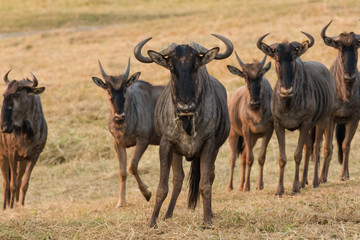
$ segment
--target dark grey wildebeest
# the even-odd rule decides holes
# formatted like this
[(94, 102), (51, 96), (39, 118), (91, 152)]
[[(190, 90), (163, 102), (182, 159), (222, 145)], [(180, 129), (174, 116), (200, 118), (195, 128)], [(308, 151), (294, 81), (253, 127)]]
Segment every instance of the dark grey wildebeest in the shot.
[(14, 80), (10, 81), (8, 78), (9, 70), (4, 77), (4, 81), (8, 86), (4, 93), (4, 98), (2, 107), (1, 118), (0, 149), (0, 164), (3, 177), (4, 197), (3, 209), (5, 209), (7, 202), (13, 209), (15, 196), (18, 202), (20, 196), (20, 203), (24, 206), (25, 197), (29, 184), (30, 175), (46, 143), (47, 135), (47, 125), (43, 114), (41, 102), (39, 94), (43, 92), (46, 87), (41, 87), (37, 88), (38, 81), (34, 75), (32, 80), (26, 79), (18, 81)]
[[(293, 193), (300, 193), (299, 171), (302, 155), (302, 151), (305, 144), (305, 157), (304, 172), (301, 186), (304, 187), (307, 182), (307, 173), (309, 158), (312, 148), (311, 137), (310, 135), (311, 131), (315, 131), (314, 147), (312, 156), (315, 158), (315, 168), (313, 182), (313, 187), (319, 187), (318, 169), (320, 154), (320, 147), (324, 131), (331, 120), (331, 115), (333, 110), (336, 92), (335, 85), (335, 80), (333, 76), (325, 66), (321, 63), (312, 61), (306, 62), (301, 61), (300, 56), (306, 52), (314, 43), (313, 36), (303, 32), (311, 41), (284, 43), (275, 43), (269, 46), (262, 41), (268, 34), (261, 37), (257, 43), (258, 48), (268, 55), (275, 59), (276, 70), (278, 78), (271, 101), (271, 108), (274, 120), (274, 126), (279, 145), (279, 161), (280, 171), (278, 187), (276, 193), (278, 195), (282, 195), (284, 191), (283, 181), (285, 165), (287, 160), (285, 150), (285, 128), (292, 131), (298, 129), (300, 133), (299, 134), (298, 142), (294, 157), (296, 165), (295, 178), (293, 184)], [(327, 137), (325, 147), (328, 148), (331, 140)]]
[(100, 70), (104, 81), (96, 77), (92, 78), (96, 85), (106, 90), (109, 97), (111, 109), (110, 117), (108, 123), (108, 128), (114, 138), (114, 143), (118, 158), (119, 164), (120, 190), (119, 199), (116, 208), (123, 206), (126, 202), (126, 196), (125, 192), (127, 172), (127, 164), (126, 149), (135, 145), (135, 150), (134, 155), (129, 165), (129, 170), (134, 176), (138, 184), (139, 189), (148, 202), (151, 197), (151, 192), (147, 190), (147, 186), (140, 178), (138, 171), (138, 163), (149, 144), (154, 145), (159, 145), (160, 137), (156, 134), (154, 126), (154, 111), (156, 103), (165, 86), (154, 86), (147, 82), (139, 80), (140, 72), (135, 73), (129, 77), (130, 67), (130, 58), (124, 73), (118, 76), (107, 75), (99, 61)]
[[(273, 119), (270, 107), (270, 102), (272, 94), (272, 90), (268, 80), (263, 76), (271, 68), (271, 61), (265, 67), (266, 55), (261, 62), (257, 62), (249, 64), (244, 64), (235, 52), (242, 71), (232, 66), (227, 66), (230, 72), (245, 79), (245, 86), (238, 88), (229, 102), (229, 111), (231, 126), (229, 137), (230, 153), (229, 161), (230, 167), (230, 175), (228, 189), (233, 190), (233, 173), (237, 156), (241, 152), (241, 176), (240, 191), (250, 191), (250, 175), (251, 169), (254, 159), (253, 148), (259, 138), (262, 138), (262, 144), (258, 159), (260, 167), (259, 174), (259, 179), (257, 189), (259, 190), (263, 189), (263, 168), (265, 160), (267, 146), (273, 133)], [(246, 178), (245, 175), (245, 168), (246, 170)]]
[(184, 156), (191, 162), (189, 194), (188, 204), (189, 208), (195, 208), (200, 191), (203, 200), (204, 220), (206, 224), (212, 224), (212, 212), (211, 205), (212, 185), (215, 175), (215, 160), (219, 149), (228, 136), (230, 128), (226, 91), (222, 84), (208, 73), (205, 65), (214, 59), (224, 59), (231, 55), (233, 48), (232, 43), (223, 36), (212, 34), (226, 44), (226, 51), (220, 55), (218, 46), (209, 50), (193, 42), (188, 45), (172, 44), (159, 53), (151, 50), (147, 51), (150, 57), (146, 57), (141, 54), (141, 49), (151, 38), (145, 39), (136, 46), (135, 55), (138, 60), (145, 63), (154, 62), (170, 70), (171, 79), (159, 99), (155, 109), (155, 126), (158, 133), (161, 137), (160, 144), (160, 178), (154, 210), (150, 222), (150, 226), (155, 227), (161, 206), (168, 193), (168, 183), (170, 167), (173, 163), (174, 183), (174, 191), (165, 218), (171, 218), (177, 197), (180, 192), (184, 175), (180, 159), (175, 159), (172, 164), (171, 153)]
[[(334, 48), (338, 50), (338, 55), (330, 68), (330, 72), (334, 74), (336, 81), (336, 90), (337, 90), (334, 114), (334, 119), (333, 123), (329, 125), (329, 134), (333, 137), (334, 125), (337, 124), (336, 131), (339, 153), (338, 155), (340, 163), (342, 163), (342, 167), (341, 180), (345, 180), (349, 179), (349, 170), (348, 163), (349, 159), (350, 145), (357, 128), (360, 116), (360, 75), (357, 68), (358, 52), (358, 48), (360, 45), (360, 35), (356, 34), (352, 32), (348, 33), (341, 33), (339, 36), (331, 37), (326, 36), (326, 31), (332, 21), (330, 21), (322, 30), (321, 35), (326, 45)], [(321, 181), (326, 183), (327, 179), (328, 170), (332, 154), (333, 151), (326, 153), (321, 175)]]

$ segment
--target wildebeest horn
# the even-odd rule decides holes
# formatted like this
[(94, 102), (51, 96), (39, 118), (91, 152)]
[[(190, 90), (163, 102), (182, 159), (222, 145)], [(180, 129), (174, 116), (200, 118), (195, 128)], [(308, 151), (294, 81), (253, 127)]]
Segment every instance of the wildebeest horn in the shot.
[(107, 79), (108, 77), (108, 76), (105, 72), (101, 64), (100, 60), (98, 60), (99, 65), (101, 73), (104, 79)]
[(326, 31), (329, 26), (332, 22), (334, 20), (332, 20), (322, 29), (321, 34), (321, 36), (323, 39), (326, 45), (332, 46), (328, 44), (331, 42), (337, 41), (339, 37), (338, 36), (332, 37), (330, 37), (326, 36)]
[(141, 54), (141, 51), (143, 47), (148, 41), (152, 39), (152, 37), (151, 37), (149, 38), (148, 38), (144, 40), (137, 44), (135, 48), (134, 49), (134, 54), (137, 60), (144, 63), (152, 63), (153, 61), (150, 57), (146, 57)]
[(127, 66), (123, 75), (127, 78), (125, 79), (128, 79), (130, 70), (130, 57), (129, 57)]
[(223, 36), (216, 34), (210, 34), (224, 42), (226, 49), (224, 53), (218, 53), (215, 58), (215, 59), (219, 60), (220, 59), (224, 59), (228, 57), (232, 54), (233, 50), (233, 45), (231, 41)]
[[(213, 36), (219, 39), (225, 43), (226, 49), (224, 53), (218, 53), (215, 58), (216, 59), (218, 60), (227, 58), (228, 57), (232, 54), (233, 50), (233, 45), (231, 41), (223, 36), (216, 34), (210, 34)], [(192, 42), (188, 45), (191, 47), (199, 54), (203, 54), (207, 52), (208, 50), (208, 49), (194, 42)]]
[(241, 67), (243, 68), (244, 66), (245, 65), (239, 57), (236, 51), (235, 50), (235, 54), (238, 61)]
[(266, 61), (267, 56), (266, 54), (260, 63), (262, 64), (263, 67), (265, 65), (265, 61)]
[(261, 50), (263, 51), (261, 45), (264, 45), (270, 48), (271, 50), (271, 47), (266, 44), (262, 42), (264, 38), (268, 36), (270, 33), (268, 33), (264, 35), (258, 39), (257, 43), (257, 47)]
[(179, 45), (175, 43), (171, 43), (170, 45), (160, 51), (160, 55), (161, 54), (164, 56), (166, 56), (170, 54), (170, 53)]
[(312, 47), (314, 43), (314, 38), (309, 34), (305, 32), (302, 31), (300, 32), (307, 36), (310, 40), (308, 48)]
[(7, 85), (10, 83), (10, 79), (9, 81), (8, 76), (9, 72), (13, 69), (10, 69), (4, 76), (4, 81)]
[(32, 75), (33, 79), (32, 86), (30, 86), (34, 88), (38, 86), (38, 81), (34, 74), (31, 72), (29, 73)]

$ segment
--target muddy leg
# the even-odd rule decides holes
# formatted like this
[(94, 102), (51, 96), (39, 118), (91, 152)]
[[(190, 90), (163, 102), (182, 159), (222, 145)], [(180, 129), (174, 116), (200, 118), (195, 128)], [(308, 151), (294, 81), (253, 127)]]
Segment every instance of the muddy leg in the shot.
[(343, 155), (343, 161), (341, 179), (343, 181), (350, 179), (348, 166), (349, 161), (350, 145), (355, 133), (358, 126), (358, 122), (359, 121), (355, 120), (346, 125), (346, 131), (344, 140), (342, 145)]
[(138, 184), (138, 186), (141, 192), (147, 201), (149, 201), (151, 197), (151, 192), (147, 190), (148, 186), (144, 184), (140, 177), (138, 173), (138, 164), (141, 158), (141, 157), (147, 148), (149, 143), (147, 139), (138, 138), (136, 146), (134, 155), (130, 163), (129, 168), (130, 173), (134, 176)]
[(274, 121), (274, 126), (278, 141), (279, 147), (279, 165), (280, 171), (279, 176), (278, 187), (276, 193), (276, 195), (281, 196), (284, 192), (283, 177), (284, 179), (284, 172), (287, 160), (286, 158), (285, 147), (285, 130), (275, 119)]
[(182, 188), (184, 176), (186, 176), (184, 174), (182, 162), (182, 156), (177, 154), (173, 153), (172, 165), (173, 175), (173, 190), (171, 199), (165, 217), (165, 219), (171, 218), (173, 214), (173, 213), (176, 203), (177, 200)]
[(261, 148), (258, 159), (259, 167), (259, 179), (257, 187), (257, 190), (261, 190), (264, 188), (263, 177), (263, 171), (266, 155), (266, 150), (269, 142), (271, 138), (273, 133), (273, 129), (271, 127), (271, 129), (267, 131), (265, 136), (263, 137), (262, 142)]
[(305, 148), (305, 154), (304, 165), (303, 174), (301, 182), (301, 188), (305, 188), (305, 187), (308, 183), (308, 172), (309, 160), (312, 153), (312, 147), (311, 138), (310, 135), (305, 144), (304, 150)]
[(333, 121), (330, 121), (330, 122), (326, 129), (325, 130), (325, 136), (324, 155), (324, 160), (320, 176), (320, 181), (321, 183), (325, 183), (327, 182), (328, 172), (329, 167), (333, 151), (333, 144), (332, 144), (334, 129), (334, 125)]
[(127, 176), (126, 169), (127, 162), (126, 155), (126, 149), (118, 144), (117, 143), (115, 139), (115, 149), (117, 153), (119, 164), (119, 168), (120, 188), (120, 193), (117, 205), (116, 204), (116, 208), (118, 208), (124, 206), (126, 203), (126, 180)]
[(253, 135), (248, 128), (245, 130), (244, 131), (244, 136), (245, 146), (247, 154), (246, 159), (246, 170), (245, 183), (243, 189), (243, 191), (250, 191), (250, 179), (251, 169), (254, 161), (253, 148), (256, 142), (256, 140)]
[(314, 176), (313, 181), (313, 188), (315, 188), (319, 187), (320, 183), (320, 180), (318, 174), (318, 170), (320, 162), (320, 149), (323, 135), (325, 130), (325, 126), (329, 125), (328, 124), (328, 122), (327, 122), (323, 124), (318, 124), (316, 127), (316, 134), (315, 139), (314, 150), (313, 154), (315, 159)]
[(235, 134), (235, 133), (231, 131), (228, 139), (230, 148), (230, 153), (229, 160), (230, 170), (229, 183), (227, 189), (230, 190), (228, 191), (233, 190), (233, 174), (236, 160), (237, 156), (237, 147), (239, 139), (239, 136)]
[(171, 164), (172, 156), (171, 146), (169, 142), (162, 138), (160, 142), (159, 153), (160, 151), (160, 177), (159, 184), (157, 190), (155, 204), (153, 212), (150, 221), (150, 227), (156, 227), (156, 221), (159, 215), (160, 210), (163, 203), (168, 193), (168, 184), (170, 168)]

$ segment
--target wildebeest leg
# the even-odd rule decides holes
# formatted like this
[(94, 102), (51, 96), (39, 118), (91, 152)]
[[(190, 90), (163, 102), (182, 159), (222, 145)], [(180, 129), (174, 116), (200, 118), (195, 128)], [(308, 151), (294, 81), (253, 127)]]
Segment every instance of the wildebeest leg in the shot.
[(358, 120), (354, 120), (352, 121), (346, 125), (346, 129), (345, 136), (342, 146), (343, 154), (342, 171), (341, 178), (342, 181), (348, 180), (350, 178), (349, 173), (348, 165), (350, 149), (350, 145), (355, 133), (358, 126)]
[(216, 156), (214, 156), (214, 151), (216, 151), (215, 146), (215, 138), (213, 137), (206, 141), (201, 152), (200, 161), (200, 176), (199, 191), (201, 195), (203, 203), (203, 217), (204, 223), (212, 225), (212, 216), (211, 199), (212, 191), (211, 174), (214, 163)]
[(165, 219), (171, 218), (176, 204), (177, 199), (181, 191), (183, 183), (184, 175), (182, 160), (182, 156), (177, 154), (173, 153), (172, 165), (173, 173), (173, 190), (170, 202), (165, 217)]
[(14, 204), (15, 196), (17, 188), (17, 176), (16, 178), (17, 170), (17, 160), (14, 153), (11, 157), (10, 155), (9, 166), (10, 164), (10, 204), (10, 208), (13, 208)]
[(300, 131), (297, 145), (294, 156), (294, 158), (296, 165), (295, 172), (295, 176), (293, 184), (293, 193), (300, 193), (300, 184), (299, 177), (300, 165), (302, 157), (302, 153), (305, 142), (308, 141), (309, 135), (309, 131), (310, 129), (306, 123), (303, 123), (300, 129), (298, 130)]
[(19, 201), (20, 189), (22, 182), (22, 178), (25, 172), (26, 166), (27, 161), (25, 160), (21, 160), (23, 161), (18, 161), (18, 170), (17, 177), (18, 185), (16, 193), (16, 199), (17, 203)]
[(271, 138), (273, 133), (273, 129), (269, 130), (268, 130), (265, 135), (262, 139), (262, 143), (260, 152), (258, 157), (259, 169), (259, 179), (257, 187), (257, 190), (261, 190), (264, 188), (263, 177), (263, 171), (266, 155), (266, 150), (269, 142)]
[(161, 137), (159, 149), (160, 155), (160, 175), (159, 184), (157, 190), (154, 209), (150, 220), (150, 227), (156, 227), (156, 221), (159, 215), (160, 210), (163, 203), (168, 193), (168, 185), (169, 175), (172, 157), (171, 145), (168, 141)]
[(320, 150), (322, 139), (324, 132), (325, 128), (328, 124), (327, 120), (326, 122), (319, 124), (316, 127), (316, 131), (314, 147), (313, 155), (315, 159), (314, 175), (313, 182), (313, 188), (315, 188), (319, 187), (320, 183), (320, 180), (318, 174), (318, 170), (320, 162)]
[(1, 156), (0, 160), (0, 164), (3, 178), (3, 185), (4, 195), (3, 208), (5, 211), (6, 207), (6, 204), (9, 203), (10, 197), (10, 170), (9, 163), (8, 159)]
[(283, 177), (284, 179), (284, 172), (287, 160), (286, 158), (285, 147), (285, 128), (280, 125), (278, 121), (274, 120), (274, 126), (278, 141), (279, 147), (279, 167), (280, 169), (278, 187), (276, 192), (276, 196), (277, 195), (281, 196), (284, 192)]
[(115, 144), (115, 149), (117, 153), (119, 164), (119, 168), (120, 188), (120, 193), (117, 205), (116, 204), (116, 208), (118, 208), (124, 206), (126, 203), (126, 180), (127, 176), (126, 169), (127, 163), (126, 150), (125, 148), (120, 146), (115, 139), (114, 146)]
[(239, 139), (239, 136), (232, 131), (231, 130), (228, 138), (230, 149), (229, 163), (230, 167), (230, 172), (228, 188), (226, 189), (230, 190), (228, 191), (233, 190), (233, 174), (236, 160), (237, 156), (237, 147)]
[(150, 142), (146, 139), (142, 138), (138, 138), (137, 141), (134, 155), (129, 165), (129, 171), (135, 178), (138, 184), (138, 186), (141, 192), (147, 201), (149, 201), (151, 197), (151, 192), (147, 190), (148, 186), (145, 184), (143, 182), (139, 176), (138, 171), (138, 164), (141, 158), (141, 157), (147, 148), (149, 143)]
[(253, 135), (250, 131), (250, 129), (243, 129), (244, 137), (246, 152), (247, 152), (246, 159), (246, 170), (245, 183), (243, 189), (243, 191), (250, 191), (250, 175), (252, 166), (254, 159), (253, 151), (252, 149), (256, 142), (256, 140)]
[(33, 169), (38, 159), (39, 155), (38, 153), (31, 161), (26, 161), (26, 167), (23, 182), (22, 180), (21, 190), (20, 201), (21, 205), (24, 205), (25, 201), (25, 196), (28, 189), (29, 184), (29, 180)]
[(240, 184), (239, 191), (243, 191), (245, 180), (246, 163), (247, 153), (247, 149), (245, 148), (241, 154), (240, 165), (241, 165), (240, 176)]
[(304, 166), (302, 179), (301, 182), (301, 188), (305, 188), (305, 187), (308, 183), (308, 174), (309, 160), (312, 153), (312, 144), (310, 134), (305, 143), (305, 144), (304, 148), (305, 152)]
[(320, 182), (323, 183), (327, 182), (327, 178), (328, 172), (329, 167), (333, 151), (333, 144), (332, 144), (334, 129), (335, 124), (334, 123), (331, 119), (330, 122), (326, 128), (325, 131), (325, 136), (324, 155), (324, 160), (320, 176)]

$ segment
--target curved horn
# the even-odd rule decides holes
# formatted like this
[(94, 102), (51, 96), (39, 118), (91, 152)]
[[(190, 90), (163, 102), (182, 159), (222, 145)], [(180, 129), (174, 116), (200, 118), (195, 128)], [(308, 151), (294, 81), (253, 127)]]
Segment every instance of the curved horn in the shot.
[(10, 69), (4, 76), (4, 81), (7, 85), (10, 83), (10, 79), (9, 81), (8, 76), (9, 72), (13, 69)]
[(216, 59), (218, 60), (227, 58), (228, 57), (232, 54), (233, 50), (233, 45), (231, 41), (225, 37), (217, 34), (210, 34), (213, 36), (219, 39), (225, 44), (226, 48), (225, 52), (223, 53), (218, 53), (215, 58)]
[(166, 56), (170, 54), (170, 53), (179, 45), (175, 43), (171, 43), (171, 44), (163, 49), (159, 52), (161, 55)]
[(310, 40), (308, 48), (312, 47), (314, 43), (314, 38), (309, 34), (305, 32), (302, 31), (300, 32), (307, 36)]
[(38, 81), (34, 74), (31, 72), (29, 73), (31, 74), (33, 79), (33, 83), (31, 87), (35, 88), (36, 87), (38, 86)]
[(152, 39), (152, 37), (151, 37), (149, 38), (148, 38), (144, 40), (137, 44), (135, 48), (134, 49), (134, 54), (137, 60), (144, 63), (152, 63), (153, 61), (150, 57), (146, 57), (141, 54), (141, 51), (143, 47), (148, 41)]
[(257, 47), (261, 50), (263, 51), (262, 46), (263, 45), (269, 48), (269, 49), (273, 49), (271, 47), (266, 44), (262, 42), (264, 38), (268, 36), (270, 33), (268, 33), (264, 35), (258, 39), (257, 43)]
[(127, 78), (125, 79), (128, 79), (130, 70), (130, 57), (129, 57), (127, 66), (123, 75)]
[(243, 68), (244, 66), (245, 65), (239, 57), (236, 51), (235, 50), (235, 54), (238, 61), (241, 67)]
[(260, 63), (262, 64), (263, 67), (265, 65), (265, 61), (266, 61), (267, 56), (266, 54)]
[(107, 79), (108, 77), (108, 76), (105, 72), (101, 64), (100, 60), (98, 60), (99, 65), (101, 73), (104, 79)]

